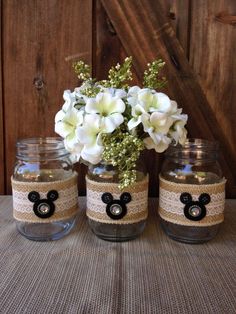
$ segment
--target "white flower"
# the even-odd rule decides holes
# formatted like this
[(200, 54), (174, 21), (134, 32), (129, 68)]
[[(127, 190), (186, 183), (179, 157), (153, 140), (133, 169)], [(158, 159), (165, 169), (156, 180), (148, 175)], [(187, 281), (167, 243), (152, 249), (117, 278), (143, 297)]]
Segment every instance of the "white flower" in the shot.
[(150, 137), (144, 139), (144, 143), (147, 149), (155, 149), (156, 152), (161, 153), (165, 151), (168, 147), (172, 140), (165, 135), (161, 134), (157, 134), (156, 138), (155, 136), (155, 141)]
[(62, 109), (64, 112), (68, 111), (70, 107), (73, 107), (76, 103), (76, 98), (75, 93), (70, 91), (71, 90), (65, 90), (63, 94), (63, 98), (65, 101), (64, 106), (63, 104)]
[(71, 104), (67, 109), (67, 111), (61, 110), (56, 114), (55, 119), (55, 132), (61, 136), (61, 137), (65, 138), (70, 135), (73, 135), (77, 126), (82, 124), (83, 120), (84, 111), (75, 109)]
[(131, 88), (130, 88), (128, 92), (128, 96), (127, 100), (130, 105), (132, 106), (141, 105), (146, 112), (160, 111), (161, 112), (167, 112), (171, 111), (172, 105), (170, 98), (165, 94), (163, 93), (158, 93), (154, 90), (152, 90), (148, 88), (140, 89), (139, 87), (135, 86)]
[(79, 142), (75, 136), (69, 136), (65, 139), (64, 140), (64, 145), (67, 151), (68, 150), (70, 153), (70, 158), (73, 163), (77, 162), (79, 161), (81, 156), (81, 152), (83, 148), (83, 145)]
[(150, 137), (149, 137), (144, 140), (145, 146), (149, 149), (150, 149), (154, 148), (156, 152), (162, 152), (167, 149), (170, 143), (171, 143), (171, 139), (167, 136), (167, 134), (173, 122), (173, 120), (167, 115), (169, 114), (158, 112), (154, 112), (150, 115), (146, 114), (147, 115), (142, 115), (142, 122), (144, 127), (144, 131), (148, 133)]
[(101, 142), (101, 133), (105, 131), (104, 130), (101, 123), (101, 118), (96, 114), (86, 114), (84, 118), (84, 122), (83, 125), (77, 128), (77, 136), (80, 143), (84, 145), (82, 150), (81, 153), (81, 157), (85, 160), (93, 164), (97, 164), (102, 159), (101, 156), (104, 149)]
[[(63, 106), (63, 109), (58, 112), (55, 117), (55, 132), (65, 139), (64, 140), (65, 148), (71, 153), (76, 156), (76, 157), (77, 162), (79, 160), (82, 147), (77, 138), (76, 131), (77, 127), (83, 123), (83, 118), (84, 112), (83, 110), (79, 110), (79, 111), (73, 107), (73, 103), (72, 103), (68, 106)], [(67, 109), (66, 111), (64, 110)]]
[(151, 115), (145, 114), (146, 115), (142, 115), (142, 122), (144, 127), (144, 131), (148, 133), (153, 139), (155, 142), (155, 137), (158, 136), (159, 133), (166, 134), (167, 134), (173, 122), (172, 118), (170, 117), (165, 113), (157, 112), (153, 112)]
[(135, 106), (137, 104), (138, 94), (141, 89), (140, 87), (136, 86), (131, 86), (133, 87), (129, 88), (127, 95), (127, 99), (128, 103), (132, 106)]
[(102, 92), (109, 93), (111, 96), (119, 98), (126, 98), (127, 94), (125, 90), (121, 89), (113, 88), (103, 88), (101, 85)]
[(186, 125), (187, 119), (187, 115), (182, 115), (182, 120), (177, 120), (174, 124), (169, 132), (169, 135), (174, 139), (176, 144), (179, 143), (182, 145), (185, 143), (187, 136), (187, 131), (184, 126)]
[(111, 97), (113, 96), (109, 93), (98, 93), (96, 97), (97, 98), (92, 98), (88, 99), (86, 103), (85, 110), (87, 113), (94, 114), (99, 114), (101, 118), (101, 122), (105, 131), (105, 132), (110, 133), (114, 131), (119, 125), (123, 123), (124, 119), (122, 114), (125, 110), (125, 104), (121, 99), (117, 97)]
[[(150, 115), (149, 114), (154, 112), (165, 113), (169, 115), (176, 113), (179, 113), (179, 111), (176, 112), (177, 104), (171, 101), (168, 96), (163, 93), (158, 93), (153, 90), (147, 88), (141, 89), (135, 85), (134, 87), (130, 88), (128, 93), (128, 97), (127, 102), (132, 106), (131, 113), (132, 117), (128, 123), (129, 130), (131, 130), (142, 122), (143, 117)], [(171, 120), (173, 124), (174, 120)]]
[(142, 116), (143, 114), (147, 114), (145, 110), (142, 106), (138, 104), (138, 105), (132, 107), (131, 112), (133, 118), (130, 119), (128, 123), (128, 129), (131, 130), (140, 124), (142, 120)]

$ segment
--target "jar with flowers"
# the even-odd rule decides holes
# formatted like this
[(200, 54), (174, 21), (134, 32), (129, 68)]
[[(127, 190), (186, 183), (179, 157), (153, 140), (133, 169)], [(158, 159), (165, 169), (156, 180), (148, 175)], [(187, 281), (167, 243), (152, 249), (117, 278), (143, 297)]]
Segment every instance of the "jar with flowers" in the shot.
[(81, 87), (76, 87), (74, 91), (66, 90), (63, 96), (65, 103), (55, 117), (55, 131), (64, 138), (65, 147), (69, 151), (74, 162), (81, 162), (88, 165), (88, 172), (86, 177), (87, 191), (87, 215), (90, 227), (97, 236), (103, 239), (113, 241), (123, 241), (135, 238), (143, 232), (148, 214), (148, 176), (140, 161), (140, 155), (144, 149), (153, 149), (158, 153), (165, 151), (171, 143), (184, 143), (187, 133), (185, 127), (187, 116), (177, 107), (177, 103), (160, 91), (166, 83), (165, 77), (160, 78), (159, 73), (165, 63), (160, 59), (148, 64), (143, 76), (143, 87), (129, 85), (132, 80), (132, 57), (127, 57), (122, 64), (118, 64), (110, 69), (107, 80), (98, 81), (90, 76), (91, 70), (89, 66), (82, 61), (76, 62), (73, 67), (81, 83)]

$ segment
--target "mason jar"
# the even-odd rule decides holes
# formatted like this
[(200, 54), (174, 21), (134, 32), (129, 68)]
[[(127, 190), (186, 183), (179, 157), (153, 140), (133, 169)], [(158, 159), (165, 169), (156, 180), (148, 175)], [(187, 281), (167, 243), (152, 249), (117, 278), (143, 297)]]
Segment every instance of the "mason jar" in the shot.
[(143, 167), (139, 167), (136, 171), (137, 182), (136, 182), (131, 186), (123, 190), (119, 190), (119, 175), (116, 167), (106, 163), (101, 162), (100, 164), (89, 166), (86, 178), (87, 196), (87, 209), (86, 213), (88, 218), (89, 225), (96, 236), (109, 241), (125, 241), (133, 239), (140, 235), (144, 230), (148, 213), (148, 177)]
[(162, 226), (166, 234), (173, 239), (179, 241), (189, 243), (201, 243), (209, 240), (215, 237), (224, 218), (225, 190), (225, 182), (220, 165), (218, 161), (218, 145), (216, 142), (199, 139), (190, 139), (182, 146), (172, 146), (167, 150), (165, 160), (163, 164), (160, 176), (159, 211)]
[(18, 141), (16, 145), (16, 162), (12, 179), (13, 203), (13, 214), (18, 231), (28, 239), (40, 241), (55, 240), (59, 239), (70, 232), (74, 224), (78, 208), (77, 176), (72, 167), (72, 164), (69, 158), (69, 154), (65, 149), (62, 138), (29, 138)]

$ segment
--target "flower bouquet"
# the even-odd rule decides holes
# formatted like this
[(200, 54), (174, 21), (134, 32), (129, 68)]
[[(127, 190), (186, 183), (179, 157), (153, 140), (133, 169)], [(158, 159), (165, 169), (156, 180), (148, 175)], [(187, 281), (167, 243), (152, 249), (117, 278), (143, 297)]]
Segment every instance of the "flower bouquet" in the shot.
[(75, 88), (73, 92), (69, 90), (64, 91), (64, 96), (65, 103), (55, 117), (55, 131), (64, 138), (65, 147), (69, 151), (74, 162), (79, 161), (89, 165), (89, 171), (86, 178), (87, 188), (87, 214), (90, 225), (95, 234), (104, 239), (109, 240), (122, 241), (134, 238), (143, 231), (147, 216), (148, 176), (137, 170), (137, 165), (141, 152), (145, 149), (153, 149), (159, 153), (165, 151), (171, 143), (185, 143), (186, 133), (185, 125), (187, 121), (187, 115), (182, 114), (182, 109), (178, 109), (177, 103), (169, 98), (165, 93), (155, 91), (162, 89), (166, 82), (164, 77), (160, 78), (159, 72), (165, 64), (160, 59), (148, 64), (143, 76), (143, 87), (131, 86), (127, 83), (133, 79), (131, 70), (132, 58), (128, 56), (122, 65), (118, 64), (110, 69), (107, 80), (97, 81), (90, 76), (91, 68), (81, 60), (73, 65), (75, 71), (81, 81), (81, 86)]

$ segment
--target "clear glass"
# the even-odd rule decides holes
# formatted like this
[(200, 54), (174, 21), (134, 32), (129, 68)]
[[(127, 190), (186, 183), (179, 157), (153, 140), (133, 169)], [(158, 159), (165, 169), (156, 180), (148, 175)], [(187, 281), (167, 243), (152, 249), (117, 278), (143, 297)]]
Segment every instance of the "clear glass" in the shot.
[[(33, 182), (47, 182), (67, 179), (73, 175), (73, 171), (72, 164), (69, 158), (69, 153), (65, 150), (63, 140), (59, 138), (31, 138), (18, 141), (16, 145), (17, 149), (17, 153), (16, 155), (17, 159), (14, 170), (13, 177), (16, 181)], [(19, 232), (27, 238), (31, 240), (41, 241), (56, 240), (61, 238), (70, 232), (74, 224), (76, 216), (72, 217), (73, 218), (47, 223), (33, 223), (18, 221), (16, 219), (16, 226)]]
[[(203, 184), (212, 184), (221, 182), (223, 178), (222, 171), (217, 159), (218, 157), (218, 143), (199, 139), (190, 139), (182, 146), (179, 145), (175, 146), (171, 146), (167, 151), (165, 160), (162, 167), (161, 175), (166, 180), (177, 183), (202, 185)], [(214, 225), (215, 226), (199, 227), (185, 226), (172, 223), (161, 218), (161, 224), (166, 234), (173, 239), (181, 242), (190, 243), (202, 243), (214, 238), (219, 230), (220, 224)]]
[[(146, 224), (146, 219), (136, 223), (126, 224), (114, 224), (104, 223), (98, 222), (88, 218), (89, 225), (95, 235), (104, 240), (118, 242), (126, 241), (131, 240), (137, 237), (142, 233), (144, 229)], [(88, 178), (95, 181), (100, 182), (105, 182), (118, 183), (118, 173), (116, 168), (111, 165), (105, 163), (101, 163), (97, 165), (90, 165), (88, 168)], [(137, 181), (143, 180), (146, 175), (145, 168), (144, 170), (143, 165), (140, 164), (137, 169)]]

